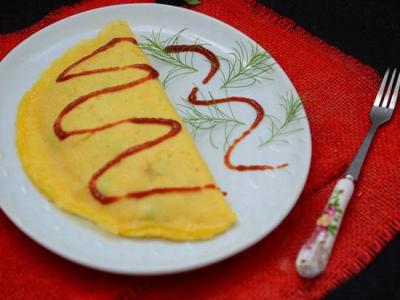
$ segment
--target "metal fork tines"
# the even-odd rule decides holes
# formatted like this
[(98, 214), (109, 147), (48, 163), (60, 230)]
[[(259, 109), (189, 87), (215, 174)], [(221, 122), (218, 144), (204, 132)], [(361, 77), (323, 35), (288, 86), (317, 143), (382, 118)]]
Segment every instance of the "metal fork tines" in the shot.
[(347, 171), (347, 175), (354, 180), (358, 179), (361, 169), (370, 145), (375, 134), (379, 126), (390, 120), (396, 104), (399, 92), (400, 84), (400, 79), (399, 72), (396, 67), (393, 71), (389, 67), (386, 71), (372, 108), (370, 114), (370, 118), (372, 123), (367, 135), (356, 156)]
[[(391, 72), (390, 68), (386, 70), (386, 71), (379, 90), (374, 103), (374, 107), (379, 108), (388, 108), (392, 112), (394, 108), (396, 103), (400, 85), (399, 73), (396, 68)], [(392, 89), (395, 80), (397, 76), (397, 78), (394, 89)], [(390, 76), (390, 81), (387, 87), (387, 81)], [(371, 121), (373, 117), (372, 113), (374, 110), (372, 110), (371, 115)], [(389, 102), (390, 95), (392, 96)]]

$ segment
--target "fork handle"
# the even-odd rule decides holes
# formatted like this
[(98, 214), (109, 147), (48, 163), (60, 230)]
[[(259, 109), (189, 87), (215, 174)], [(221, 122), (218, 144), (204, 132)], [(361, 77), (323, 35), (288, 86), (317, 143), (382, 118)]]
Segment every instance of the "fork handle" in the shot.
[(336, 239), (345, 210), (350, 200), (354, 190), (354, 182), (349, 176), (338, 181), (321, 215), (317, 221), (315, 229), (309, 238), (302, 247), (296, 259), (296, 267), (298, 272), (302, 277), (309, 278), (313, 278), (323, 272), (327, 264)]

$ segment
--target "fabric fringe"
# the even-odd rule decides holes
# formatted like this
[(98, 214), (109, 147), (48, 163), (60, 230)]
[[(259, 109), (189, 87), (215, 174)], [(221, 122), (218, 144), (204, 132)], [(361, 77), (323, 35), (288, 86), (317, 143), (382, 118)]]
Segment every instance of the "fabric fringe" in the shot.
[[(379, 75), (374, 69), (361, 63), (360, 61), (346, 54), (317, 37), (313, 36), (291, 20), (260, 4), (255, 0), (237, 0), (246, 8), (250, 9), (255, 16), (266, 18), (284, 31), (293, 33), (293, 35), (301, 36), (302, 40), (323, 52), (329, 53), (332, 58), (343, 64), (356, 75), (363, 74), (364, 77), (378, 85), (380, 80)], [(400, 216), (395, 214), (395, 210), (390, 218), (391, 222), (387, 223), (375, 228), (375, 231), (381, 233), (377, 239), (373, 239), (374, 235), (372, 233), (370, 239), (364, 243), (369, 245), (360, 253), (354, 255), (354, 259), (343, 268), (334, 272), (323, 275), (328, 277), (331, 283), (330, 287), (331, 289), (339, 286), (345, 281), (365, 268), (387, 244), (391, 240), (400, 232)], [(64, 18), (90, 9), (117, 4), (123, 4), (132, 3), (132, 1), (126, 0), (85, 0), (71, 6), (64, 6), (50, 13), (41, 20), (33, 25), (18, 32), (14, 33), (0, 35), (0, 59), (26, 38), (46, 26), (59, 20), (60, 16)], [(311, 285), (310, 282), (305, 282), (302, 291), (297, 288), (287, 292), (291, 299), (298, 299), (304, 297), (304, 292), (316, 299), (329, 292), (329, 290), (321, 289), (310, 290)], [(130, 291), (126, 291), (127, 295), (139, 297), (154, 285), (145, 286), (145, 285)], [(316, 192), (321, 187), (317, 187), (307, 192), (308, 194)], [(339, 174), (333, 174), (332, 181), (338, 178)], [(148, 1), (144, 0), (135, 2), (150, 3), (155, 1)]]
[[(369, 240), (367, 243), (368, 245), (363, 252), (356, 255), (351, 263), (344, 268), (340, 269), (341, 275), (340, 280), (337, 280), (336, 276), (329, 276), (332, 283), (332, 288), (323, 292), (322, 296), (327, 295), (331, 291), (336, 288), (340, 286), (348, 280), (356, 275), (366, 268), (371, 262), (387, 245), (400, 231), (400, 220), (395, 218), (399, 216), (393, 216), (392, 222), (386, 224), (381, 228), (377, 228), (376, 231), (381, 233), (377, 240)], [(322, 294), (318, 293), (318, 297)]]
[[(343, 52), (337, 48), (328, 44), (319, 38), (311, 34), (298, 25), (293, 21), (262, 5), (255, 0), (240, 0), (243, 4), (252, 9), (253, 13), (268, 19), (285, 31), (292, 32), (296, 35), (301, 35), (306, 42), (323, 51), (327, 52), (341, 63), (348, 65), (356, 73), (362, 73), (367, 79), (372, 80), (378, 86), (381, 80), (379, 73), (371, 67), (362, 63), (355, 58)], [(340, 286), (346, 281), (364, 269), (385, 247), (400, 231), (400, 220), (398, 215), (392, 217), (392, 222), (386, 224), (376, 230), (382, 233), (377, 240), (371, 240), (367, 243), (368, 247), (363, 252), (356, 256), (348, 268), (344, 268), (340, 271), (343, 275), (338, 281), (336, 276), (331, 276), (332, 288), (324, 291), (323, 295), (327, 294), (333, 289)], [(321, 298), (321, 291), (315, 293), (315, 299)], [(296, 296), (292, 299), (296, 299), (301, 295), (294, 290), (293, 296)], [(335, 174), (330, 182), (341, 176)], [(317, 187), (310, 192), (314, 193), (322, 187)]]
[[(239, 0), (255, 14), (261, 17), (267, 18), (282, 29), (289, 32), (300, 35), (310, 44), (322, 50), (330, 53), (333, 57), (337, 58), (344, 64), (350, 64), (354, 71), (363, 73), (367, 78), (372, 79), (377, 83), (379, 82), (379, 74), (372, 68), (363, 64), (358, 60), (344, 53), (335, 47), (328, 44), (319, 38), (312, 35), (299, 26), (293, 21), (262, 5), (255, 0)], [(14, 33), (0, 35), (0, 45), (5, 45), (4, 40), (11, 40), (15, 43), (9, 47), (0, 48), (0, 60), (10, 51), (28, 36), (59, 20), (59, 16), (68, 17), (72, 15), (92, 9), (119, 4), (128, 4), (133, 2), (130, 0), (84, 0), (73, 5), (67, 6), (63, 6), (51, 12), (39, 21), (31, 26)], [(139, 1), (145, 3), (152, 3), (152, 0)]]
[(40, 20), (32, 25), (17, 32), (0, 35), (0, 61), (13, 49), (26, 39), (35, 33), (49, 25), (73, 15), (93, 9), (119, 4), (142, 3), (153, 3), (155, 0), (139, 0), (135, 1), (129, 0), (84, 0), (73, 5), (63, 6), (50, 12)]
[(377, 85), (380, 81), (380, 75), (376, 70), (369, 66), (364, 64), (357, 59), (345, 53), (341, 50), (325, 42), (318, 37), (311, 34), (301, 27), (297, 25), (294, 21), (283, 16), (271, 9), (259, 3), (255, 0), (238, 0), (252, 10), (255, 15), (266, 18), (278, 26), (283, 30), (288, 32), (292, 32), (296, 35), (301, 35), (304, 40), (308, 43), (323, 51), (329, 52), (332, 56), (334, 58), (347, 65), (351, 65), (351, 69), (357, 73), (362, 73), (369, 79), (373, 79)]

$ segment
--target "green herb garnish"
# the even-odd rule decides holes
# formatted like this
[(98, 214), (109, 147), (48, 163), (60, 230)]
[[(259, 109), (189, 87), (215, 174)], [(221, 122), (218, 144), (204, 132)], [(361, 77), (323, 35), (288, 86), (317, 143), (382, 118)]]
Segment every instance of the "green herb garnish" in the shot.
[(164, 87), (172, 80), (180, 76), (196, 72), (199, 71), (193, 65), (193, 52), (177, 53), (169, 53), (164, 50), (167, 46), (175, 45), (178, 44), (182, 34), (186, 29), (181, 30), (172, 36), (168, 38), (164, 39), (161, 38), (162, 28), (160, 31), (156, 32), (153, 31), (150, 36), (143, 36), (144, 41), (140, 45), (143, 50), (150, 56), (158, 60), (173, 66), (166, 75), (161, 81)]
[(292, 94), (282, 97), (283, 101), (281, 105), (283, 108), (285, 113), (284, 120), (280, 121), (277, 117), (269, 115), (265, 115), (265, 119), (268, 123), (269, 132), (269, 136), (264, 140), (260, 138), (261, 142), (259, 146), (264, 146), (274, 142), (289, 143), (281, 137), (304, 129), (295, 125), (296, 121), (297, 121), (303, 118), (302, 111), (303, 107), (300, 98), (295, 98)]
[[(184, 104), (178, 104), (178, 109), (183, 120), (186, 124), (190, 126), (191, 132), (195, 139), (197, 134), (200, 131), (208, 131), (209, 139), (210, 143), (214, 148), (218, 148), (218, 146), (215, 142), (214, 137), (214, 131), (222, 128), (224, 131), (224, 141), (223, 148), (226, 149), (230, 143), (230, 138), (232, 134), (237, 127), (245, 124), (237, 119), (233, 113), (229, 103), (225, 103), (229, 106), (229, 112), (222, 111), (218, 106), (219, 104), (206, 105), (202, 111), (196, 106), (192, 104), (183, 98)], [(214, 99), (210, 92), (211, 101)]]
[(201, 4), (201, 0), (185, 0), (183, 1), (190, 5), (194, 5), (193, 6)]
[(248, 87), (260, 82), (262, 79), (268, 79), (268, 75), (273, 72), (271, 57), (268, 53), (262, 50), (256, 45), (250, 42), (246, 44), (242, 42), (236, 42), (236, 47), (234, 47), (231, 53), (232, 59), (221, 58), (222, 62), (226, 62), (228, 69), (224, 72), (222, 72), (223, 82), (220, 88), (222, 89), (233, 88), (239, 88)]

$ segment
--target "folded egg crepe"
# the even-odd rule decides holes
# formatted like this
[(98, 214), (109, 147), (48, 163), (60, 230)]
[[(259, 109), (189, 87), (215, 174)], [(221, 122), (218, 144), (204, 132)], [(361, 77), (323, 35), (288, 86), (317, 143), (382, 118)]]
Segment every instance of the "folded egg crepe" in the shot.
[(158, 74), (139, 47), (126, 22), (116, 21), (106, 26), (94, 39), (83, 41), (67, 51), (52, 63), (21, 101), (17, 119), (17, 146), (23, 167), (35, 186), (60, 208), (90, 220), (109, 232), (130, 237), (164, 238), (178, 241), (207, 239), (225, 231), (235, 223), (236, 218), (217, 185), (180, 118), (169, 101), (158, 78)]

